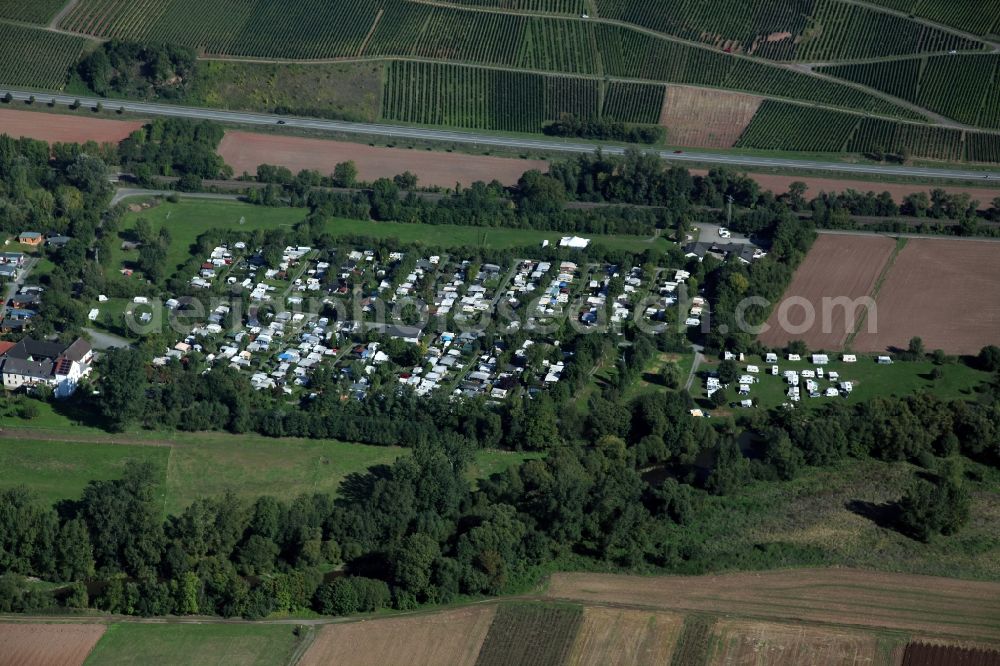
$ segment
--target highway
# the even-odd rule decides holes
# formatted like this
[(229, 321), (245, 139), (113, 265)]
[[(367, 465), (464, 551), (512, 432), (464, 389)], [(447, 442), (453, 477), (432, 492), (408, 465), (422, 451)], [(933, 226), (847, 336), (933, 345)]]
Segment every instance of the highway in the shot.
[[(173, 105), (79, 97), (0, 88), (0, 98), (10, 93), (14, 100), (25, 101), (34, 96), (40, 105), (54, 100), (56, 104), (68, 106), (79, 100), (84, 107), (92, 108), (101, 102), (105, 108), (143, 115), (176, 117), (253, 126), (274, 126), (280, 124), (285, 127), (333, 133), (363, 135), (402, 140), (420, 140), (467, 144), (482, 148), (496, 147), (517, 150), (555, 151), (567, 153), (590, 153), (600, 148), (605, 154), (622, 154), (626, 149), (619, 145), (602, 146), (598, 144), (553, 138), (536, 138), (512, 137), (471, 132), (302, 118), (289, 116), (219, 110)], [(977, 181), (1000, 181), (1000, 170), (976, 171), (953, 168), (915, 167), (900, 165), (857, 164), (692, 151), (680, 153), (667, 150), (646, 149), (672, 161), (751, 168), (777, 168), (798, 171), (838, 172), (850, 175), (877, 175), (937, 179), (953, 179)]]

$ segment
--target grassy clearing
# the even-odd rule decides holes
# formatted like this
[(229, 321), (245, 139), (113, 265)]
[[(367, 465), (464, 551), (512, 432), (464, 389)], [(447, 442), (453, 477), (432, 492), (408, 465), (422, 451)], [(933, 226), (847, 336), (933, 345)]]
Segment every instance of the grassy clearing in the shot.
[(61, 500), (79, 498), (88, 481), (118, 478), (127, 462), (150, 462), (156, 469), (160, 482), (157, 494), (163, 496), (166, 492), (165, 483), (170, 449), (165, 447), (114, 445), (91, 443), (69, 443), (53, 441), (15, 440), (0, 440), (0, 488), (24, 485), (33, 490), (46, 505)]
[(110, 626), (84, 664), (106, 666), (140, 664), (155, 664), (162, 666), (195, 664), (273, 666), (284, 666), (292, 656), (299, 640), (293, 633), (293, 627), (286, 625), (242, 625), (208, 624), (203, 625), (179, 624), (152, 625), (133, 623), (121, 623)]
[(362, 122), (376, 122), (379, 118), (383, 64), (379, 62), (298, 65), (294, 64), (268, 64), (214, 61), (202, 61), (184, 102), (189, 105), (273, 113), (280, 112)]
[[(168, 267), (179, 267), (185, 263), (198, 236), (211, 229), (247, 231), (293, 226), (305, 219), (307, 211), (299, 208), (269, 208), (233, 201), (219, 201), (196, 199), (184, 199), (177, 203), (165, 202), (140, 212), (130, 212), (123, 221), (121, 234), (124, 239), (140, 217), (147, 219), (157, 231), (166, 225), (172, 237), (167, 259)], [(392, 238), (404, 242), (446, 247), (485, 246), (504, 248), (539, 246), (543, 240), (556, 241), (564, 234), (553, 231), (465, 226), (411, 224), (335, 218), (328, 221), (327, 228), (335, 236), (361, 236), (380, 239)], [(594, 242), (611, 248), (640, 252), (648, 248), (665, 246), (668, 242), (661, 238), (654, 240), (632, 236), (609, 236), (595, 235)], [(117, 242), (112, 254), (113, 266), (137, 260), (138, 251), (123, 251)]]
[[(159, 441), (157, 432), (132, 435), (135, 444), (108, 443), (100, 441), (67, 442), (38, 439), (0, 439), (0, 488), (24, 484), (35, 491), (45, 503), (78, 498), (89, 480), (117, 478), (128, 461), (149, 461), (156, 467), (160, 483), (159, 495), (167, 513), (177, 513), (197, 498), (217, 495), (230, 490), (239, 496), (251, 499), (265, 494), (288, 499), (304, 493), (336, 493), (343, 479), (352, 473), (362, 473), (371, 466), (391, 463), (409, 452), (405, 448), (371, 446), (330, 440), (270, 439), (249, 435), (237, 436), (220, 433), (163, 433)], [(469, 471), (470, 480), (487, 477), (530, 458), (532, 454), (483, 450), (477, 452)], [(32, 423), (55, 425), (62, 416), (44, 409)], [(98, 432), (83, 428), (76, 433), (84, 439)], [(17, 419), (7, 419), (7, 425), (21, 425)], [(38, 433), (53, 434), (52, 429), (40, 429)]]
[[(304, 220), (307, 214), (304, 209), (263, 207), (232, 201), (220, 201), (197, 199), (185, 199), (177, 203), (162, 202), (158, 205), (138, 212), (129, 212), (123, 220), (119, 234), (124, 241), (140, 217), (148, 220), (156, 232), (165, 226), (169, 229), (171, 240), (167, 255), (167, 266), (174, 269), (183, 265), (191, 255), (192, 246), (200, 235), (211, 229), (250, 231), (280, 227), (290, 227)], [(116, 242), (111, 256), (112, 266), (137, 260), (138, 252), (121, 250), (121, 243)]]
[[(856, 363), (832, 362), (824, 367), (825, 372), (833, 371), (840, 373), (840, 381), (853, 381), (854, 391), (846, 398), (810, 398), (805, 394), (797, 408), (814, 408), (833, 402), (859, 403), (878, 397), (902, 397), (922, 391), (931, 392), (945, 400), (974, 398), (975, 389), (990, 378), (989, 374), (959, 362), (936, 366), (932, 361), (899, 362), (886, 366), (876, 364), (872, 356), (860, 355)], [(740, 364), (741, 371), (748, 365), (757, 365), (761, 370), (758, 383), (751, 386), (750, 398), (757, 409), (770, 409), (788, 402), (786, 394), (788, 385), (783, 376), (773, 376), (761, 357), (748, 356), (746, 361)], [(815, 369), (808, 361), (792, 362), (782, 359), (778, 364), (780, 371)], [(704, 398), (704, 383), (699, 379), (691, 388), (696, 398)], [(731, 400), (737, 400), (738, 385), (729, 387), (728, 395)], [(940, 379), (932, 379), (932, 373), (936, 367), (943, 373)], [(834, 384), (828, 381), (818, 380), (822, 389)], [(705, 365), (705, 370), (710, 370), (718, 364), (713, 363)]]
[(1000, 471), (967, 462), (967, 485), (972, 495), (971, 519), (958, 534), (923, 544), (881, 525), (870, 517), (871, 509), (886, 508), (900, 499), (918, 469), (911, 464), (858, 460), (821, 468), (806, 468), (791, 482), (756, 482), (727, 497), (704, 497), (689, 527), (682, 529), (682, 541), (699, 553), (701, 562), (711, 562), (713, 571), (767, 569), (794, 566), (840, 566), (962, 578), (993, 580), (1000, 578), (1000, 545), (995, 536), (995, 527), (1000, 517)]

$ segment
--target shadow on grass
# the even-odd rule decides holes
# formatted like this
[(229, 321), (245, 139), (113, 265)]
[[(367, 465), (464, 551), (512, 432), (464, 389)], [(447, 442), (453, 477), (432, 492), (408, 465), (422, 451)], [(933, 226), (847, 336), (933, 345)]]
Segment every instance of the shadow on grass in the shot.
[(898, 502), (888, 502), (880, 504), (861, 500), (850, 500), (845, 504), (845, 508), (855, 514), (861, 516), (870, 520), (880, 527), (897, 531), (899, 531), (899, 526), (900, 508)]

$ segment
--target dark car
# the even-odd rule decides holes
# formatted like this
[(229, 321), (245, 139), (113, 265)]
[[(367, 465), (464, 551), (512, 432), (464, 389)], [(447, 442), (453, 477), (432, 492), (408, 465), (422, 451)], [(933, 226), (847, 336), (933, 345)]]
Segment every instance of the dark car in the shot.
[(286, 123), (286, 121), (284, 120), (278, 120), (277, 123), (279, 125), (285, 125)]

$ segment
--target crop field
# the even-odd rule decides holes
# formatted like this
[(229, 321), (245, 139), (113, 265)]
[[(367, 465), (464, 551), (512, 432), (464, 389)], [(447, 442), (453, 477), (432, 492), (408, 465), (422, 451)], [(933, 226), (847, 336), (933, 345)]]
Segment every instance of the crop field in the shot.
[(496, 605), (465, 608), (437, 613), (369, 621), (334, 624), (323, 627), (299, 662), (297, 666), (325, 666), (335, 664), (350, 664), (356, 666), (474, 666), (496, 612)]
[(910, 643), (905, 649), (901, 666), (1000, 666), (1000, 651), (954, 646), (918, 643)]
[(766, 148), (782, 150), (802, 150), (832, 152), (841, 152), (851, 135), (863, 117), (846, 113), (769, 100), (765, 100), (757, 113), (741, 135), (735, 145), (741, 148)]
[(660, 124), (667, 129), (668, 142), (673, 145), (699, 147), (728, 148), (733, 146), (759, 109), (764, 98), (744, 94), (712, 89), (681, 86), (668, 86), (660, 117)]
[(967, 159), (972, 162), (989, 163), (1000, 163), (1000, 134), (992, 134), (973, 132), (968, 132), (966, 135), (966, 147)]
[(977, 49), (983, 47), (980, 43), (903, 17), (836, 0), (760, 0), (742, 3), (728, 3), (725, 9), (709, 3), (629, 0), (597, 0), (599, 16), (635, 24), (656, 31), (695, 41), (702, 41), (717, 47), (775, 59), (826, 60), (903, 55), (921, 52), (947, 52), (953, 49)]
[(228, 132), (219, 147), (219, 153), (238, 175), (244, 171), (253, 174), (259, 165), (265, 163), (288, 167), (295, 173), (302, 169), (313, 169), (325, 174), (332, 173), (337, 163), (354, 160), (362, 181), (370, 182), (382, 177), (392, 177), (406, 171), (416, 174), (419, 185), (452, 188), (457, 182), (466, 187), (477, 181), (489, 182), (495, 179), (506, 185), (514, 185), (525, 171), (533, 169), (548, 171), (547, 161), (441, 152), (434, 152), (430, 160), (426, 151), (382, 147), (320, 139), (241, 132)]
[(904, 150), (909, 150), (912, 156), (940, 160), (960, 160), (962, 156), (962, 134), (960, 130), (937, 126), (900, 123), (874, 118), (864, 118), (846, 147), (849, 152), (868, 153), (875, 151), (883, 151), (897, 154)]
[(867, 326), (855, 338), (853, 347), (860, 351), (883, 351), (893, 347), (905, 349), (911, 336), (921, 336), (928, 350), (939, 348), (951, 353), (975, 354), (986, 344), (1000, 344), (1000, 273), (995, 269), (1000, 263), (1000, 243), (929, 239), (914, 239), (909, 241), (897, 258), (876, 298), (878, 322), (877, 329), (869, 334)]
[(105, 626), (98, 624), (42, 624), (2, 623), (0, 627), (0, 663), (15, 666), (81, 666), (105, 632)]
[(476, 662), (476, 666), (541, 666), (564, 663), (571, 650), (583, 617), (582, 609), (578, 606), (531, 603), (507, 603), (499, 606)]
[(457, 126), (516, 132), (539, 132), (545, 122), (555, 120), (564, 112), (585, 119), (597, 118), (599, 90), (597, 81), (577, 78), (546, 76), (506, 70), (498, 70), (431, 63), (395, 61), (389, 65), (383, 103), (383, 117), (388, 120), (424, 124)]
[(655, 577), (576, 573), (554, 573), (545, 596), (554, 599), (584, 603), (621, 604), (663, 609), (752, 615), (762, 620), (820, 622), (863, 628), (881, 628), (979, 640), (1000, 641), (1000, 583), (872, 572), (852, 569), (788, 569), (782, 570), (697, 577), (669, 576)]
[(766, 664), (770, 666), (798, 666), (805, 663), (814, 666), (859, 666), (877, 663), (878, 640), (873, 634), (841, 630), (742, 620), (720, 620), (714, 625), (708, 662), (712, 666), (726, 666), (736, 664)]
[[(851, 320), (864, 314), (864, 308), (857, 308), (853, 316), (848, 317), (847, 307), (829, 305), (825, 312), (824, 303), (834, 303), (833, 299), (846, 299), (852, 302), (870, 295), (877, 280), (896, 247), (896, 242), (890, 238), (821, 234), (797, 270), (787, 291), (775, 306), (767, 323), (768, 329), (760, 337), (761, 343), (771, 348), (784, 348), (791, 340), (804, 340), (811, 350), (832, 350), (841, 349), (857, 325)], [(811, 324), (807, 312), (813, 312)]]
[(930, 110), (966, 124), (989, 128), (1000, 128), (1000, 105), (996, 101), (996, 82), (1000, 73), (1000, 55), (951, 55), (847, 65), (836, 65), (818, 69), (823, 73), (865, 85), (915, 103)]
[(300, 639), (295, 636), (291, 625), (232, 624), (160, 624), (120, 623), (110, 626), (85, 663), (94, 666), (123, 666), (135, 664), (156, 664), (160, 666), (184, 666), (192, 664), (236, 664), (258, 666), (283, 666), (288, 663)]
[(567, 662), (576, 666), (605, 666), (609, 664), (629, 664), (654, 666), (669, 665), (683, 622), (681, 615), (635, 610), (588, 607), (583, 610), (583, 618)]
[(587, 0), (445, 0), (442, 4), (451, 4), (457, 6), (471, 8), (489, 8), (510, 11), (559, 14), (580, 15), (588, 11), (588, 5)]
[(1000, 35), (1000, 0), (979, 0), (967, 3), (950, 0), (868, 0), (873, 4), (910, 14), (964, 31), (976, 35)]
[(638, 124), (658, 124), (664, 101), (665, 88), (660, 85), (655, 85), (621, 82), (609, 82), (606, 87), (601, 117), (605, 119)]
[[(51, 143), (81, 143), (92, 141), (99, 143), (119, 143), (145, 124), (140, 121), (120, 121), (93, 117), (56, 114), (40, 114), (36, 112), (19, 110), (19, 105), (13, 104), (9, 106), (0, 106), (0, 128), (4, 133), (17, 137), (27, 137)], [(45, 99), (40, 95), (36, 104), (45, 104)]]
[(65, 84), (69, 67), (76, 62), (90, 41), (86, 39), (0, 22), (0, 81), (9, 85), (38, 87), (52, 89), (61, 89)]
[(0, 0), (0, 19), (13, 20), (29, 23), (46, 24), (59, 12), (68, 0)]

